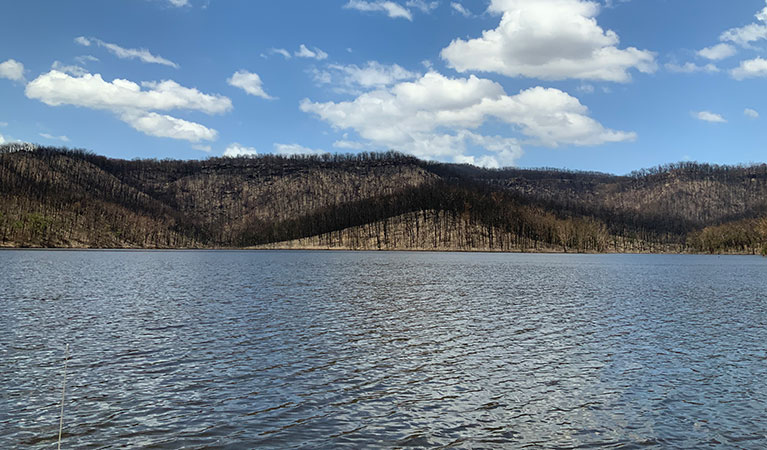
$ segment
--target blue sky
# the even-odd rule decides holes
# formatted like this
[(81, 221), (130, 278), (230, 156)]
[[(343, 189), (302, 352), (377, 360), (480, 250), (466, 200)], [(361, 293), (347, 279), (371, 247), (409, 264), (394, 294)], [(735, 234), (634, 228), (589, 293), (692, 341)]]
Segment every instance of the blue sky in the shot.
[(765, 162), (765, 122), (767, 108), (767, 9), (764, 0), (619, 0), (603, 1), (567, 0), (108, 0), (55, 2), (28, 0), (0, 4), (0, 117), (0, 142), (22, 141), (81, 148), (112, 157), (190, 159), (242, 154), (380, 151), (394, 149), (428, 159), (490, 166), (551, 167), (623, 173), (639, 168), (686, 160), (726, 164)]

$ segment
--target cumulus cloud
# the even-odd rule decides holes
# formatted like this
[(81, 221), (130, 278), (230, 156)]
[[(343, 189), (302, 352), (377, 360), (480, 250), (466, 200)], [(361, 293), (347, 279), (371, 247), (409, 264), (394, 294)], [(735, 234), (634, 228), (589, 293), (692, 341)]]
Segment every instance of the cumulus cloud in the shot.
[(62, 136), (58, 136), (52, 135), (48, 133), (39, 133), (40, 136), (47, 139), (52, 140), (56, 140), (64, 142), (69, 142), (70, 140), (67, 136), (63, 135)]
[[(748, 49), (755, 49), (753, 43), (767, 39), (767, 6), (755, 14), (757, 22), (727, 30), (718, 37), (721, 43), (701, 50), (696, 53), (700, 56), (712, 60), (719, 60), (727, 58), (737, 53), (736, 45)], [(767, 60), (760, 57), (741, 61), (739, 66), (730, 70), (730, 74), (734, 79), (739, 80), (750, 78), (767, 77)]]
[(391, 87), (378, 89), (362, 94), (352, 101), (318, 103), (306, 99), (301, 102), (301, 110), (315, 115), (340, 130), (353, 130), (363, 139), (374, 146), (408, 152), (424, 158), (460, 160), (471, 147), (491, 153), (486, 155), (511, 161), (513, 155), (521, 155), (521, 148), (516, 139), (483, 136), (476, 131), (489, 120), (504, 122), (539, 145), (554, 147), (561, 145), (594, 145), (610, 142), (630, 141), (637, 137), (634, 133), (609, 130), (588, 116), (588, 110), (575, 98), (560, 90), (536, 87), (522, 91), (518, 95), (508, 96), (499, 83), (473, 76), (466, 78), (449, 78), (435, 72), (429, 72), (415, 81), (398, 83)]
[(296, 144), (285, 144), (275, 143), (274, 148), (276, 153), (282, 155), (318, 155), (328, 153), (323, 150), (319, 149), (313, 149)]
[(105, 81), (100, 74), (84, 74), (80, 76), (74, 76), (54, 69), (47, 73), (41, 75), (27, 85), (25, 92), (28, 98), (38, 100), (51, 106), (70, 105), (92, 109), (110, 111), (137, 130), (152, 136), (186, 140), (195, 143), (205, 140), (215, 140), (217, 135), (216, 131), (196, 123), (157, 113), (155, 111), (183, 110), (198, 111), (210, 114), (220, 114), (232, 109), (231, 100), (223, 96), (204, 94), (196, 89), (184, 87), (171, 80), (156, 82), (144, 82), (140, 85), (126, 79), (116, 79), (110, 82)]
[(749, 78), (767, 77), (767, 60), (759, 57), (752, 59), (740, 62), (739, 67), (735, 68), (730, 71), (731, 76), (737, 80), (741, 80)]
[(698, 51), (697, 54), (702, 57), (711, 60), (716, 60), (714, 61), (725, 59), (736, 54), (737, 50), (733, 46), (726, 43), (720, 43), (720, 44), (705, 48)]
[(691, 62), (687, 62), (686, 64), (680, 65), (673, 63), (669, 63), (665, 64), (666, 69), (672, 72), (679, 73), (696, 73), (698, 72), (715, 73), (719, 72), (719, 68), (715, 65), (710, 63), (702, 66)]
[(744, 111), (744, 115), (749, 118), (756, 119), (760, 117), (759, 113), (755, 110), (750, 108), (746, 108)]
[(257, 156), (258, 152), (255, 148), (251, 147), (246, 147), (238, 143), (233, 143), (226, 148), (223, 154), (224, 157), (236, 158), (239, 157), (250, 157)]
[(313, 50), (310, 50), (305, 44), (301, 44), (298, 51), (294, 52), (294, 56), (301, 58), (307, 58), (319, 60), (323, 60), (328, 58), (328, 54), (315, 46)]
[(116, 56), (121, 59), (137, 59), (145, 63), (150, 63), (163, 65), (175, 68), (179, 68), (178, 64), (160, 56), (154, 55), (149, 51), (145, 49), (132, 49), (122, 47), (116, 44), (105, 42), (99, 39), (80, 36), (75, 38), (75, 42), (80, 45), (87, 46), (96, 45), (100, 47), (105, 48)]
[(189, 4), (188, 0), (168, 0), (171, 5), (177, 7), (183, 7), (189, 5)]
[(39, 100), (51, 106), (57, 106), (65, 104), (89, 108), (114, 111), (133, 110), (168, 110), (179, 109), (200, 111), (210, 114), (224, 113), (232, 109), (231, 99), (218, 95), (210, 95), (202, 93), (196, 89), (184, 87), (171, 80), (159, 82), (144, 82), (140, 85), (126, 79), (116, 79), (111, 82), (104, 81), (100, 74), (87, 74), (80, 76), (72, 76), (54, 69), (32, 81), (26, 87), (26, 97)]
[(616, 32), (603, 30), (595, 21), (600, 9), (599, 3), (582, 0), (492, 0), (488, 12), (503, 15), (497, 28), (484, 31), (481, 37), (468, 40), (456, 39), (440, 53), (450, 67), (460, 72), (474, 71), (491, 72), (513, 77), (519, 76), (549, 80), (576, 79), (627, 82), (631, 80), (630, 68), (645, 73), (653, 73), (657, 68), (654, 52), (632, 48), (618, 49), (619, 38)]
[(712, 123), (725, 123), (728, 121), (721, 116), (721, 115), (707, 111), (701, 111), (697, 112), (693, 112), (693, 117), (699, 120)]
[(0, 136), (0, 145), (5, 143), (6, 142), (5, 138), (1, 135)]
[[(719, 39), (722, 43), (698, 51), (697, 56), (716, 61), (728, 58), (737, 53), (737, 46), (747, 49), (755, 49), (753, 43), (767, 39), (767, 6), (755, 14), (757, 21), (741, 27), (731, 28), (720, 34)], [(738, 67), (729, 70), (730, 75), (737, 80), (767, 76), (767, 60), (760, 57), (741, 61)]]
[(24, 68), (23, 64), (19, 62), (12, 59), (10, 59), (1, 63), (0, 64), (0, 78), (6, 78), (15, 81), (24, 82)]
[[(519, 143), (516, 139), (497, 136), (485, 136), (469, 131), (463, 130), (454, 135), (444, 135), (436, 139), (441, 140), (447, 140), (448, 145), (462, 149), (461, 154), (454, 157), (454, 162), (493, 168), (507, 167), (515, 165), (517, 161), (523, 154), (523, 150)], [(477, 147), (493, 153), (479, 156), (469, 156), (464, 154), (469, 147)]]
[(748, 48), (752, 43), (760, 40), (767, 39), (767, 25), (764, 23), (767, 22), (767, 6), (765, 8), (759, 11), (755, 16), (760, 23), (752, 23), (742, 27), (733, 28), (723, 32), (720, 36), (720, 41), (725, 42), (731, 42), (740, 46)]
[(420, 74), (409, 71), (396, 64), (390, 65), (385, 65), (375, 61), (370, 61), (361, 67), (357, 65), (328, 65), (326, 70), (313, 70), (315, 82), (321, 85), (326, 84), (331, 84), (337, 92), (348, 93), (359, 93), (361, 89), (368, 90), (372, 88), (383, 88), (403, 80), (416, 79)]
[(243, 89), (247, 94), (267, 99), (275, 99), (271, 96), (264, 91), (261, 78), (258, 74), (249, 72), (244, 70), (240, 70), (233, 74), (227, 81), (229, 85)]
[(206, 127), (200, 124), (192, 122), (166, 115), (150, 112), (136, 113), (128, 112), (121, 115), (120, 118), (138, 131), (151, 136), (184, 140), (194, 143), (198, 143), (202, 141), (214, 141), (217, 137), (217, 131)]
[(413, 20), (412, 12), (406, 8), (399, 4), (392, 1), (388, 1), (376, 0), (372, 1), (356, 0), (349, 0), (343, 7), (347, 9), (353, 9), (366, 12), (384, 12), (391, 18), (402, 18), (411, 21)]

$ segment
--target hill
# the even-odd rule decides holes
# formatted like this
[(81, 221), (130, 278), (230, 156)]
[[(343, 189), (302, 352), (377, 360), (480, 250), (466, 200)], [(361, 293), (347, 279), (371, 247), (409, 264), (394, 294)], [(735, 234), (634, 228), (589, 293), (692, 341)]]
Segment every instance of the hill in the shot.
[(427, 162), (395, 152), (288, 157), (270, 155), (248, 158), (213, 158), (201, 161), (111, 159), (84, 151), (13, 144), (0, 147), (0, 245), (8, 247), (169, 248), (316, 248), (616, 252), (705, 252), (756, 253), (766, 246), (767, 236), (767, 165), (737, 167), (684, 163), (635, 172), (627, 176), (554, 170), (484, 169), (472, 166)]

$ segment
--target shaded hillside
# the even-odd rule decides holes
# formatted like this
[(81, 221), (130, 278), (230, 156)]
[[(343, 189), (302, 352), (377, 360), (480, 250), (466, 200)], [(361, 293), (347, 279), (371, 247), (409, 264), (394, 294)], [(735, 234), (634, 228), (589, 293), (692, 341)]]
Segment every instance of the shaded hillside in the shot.
[(376, 249), (427, 249), (529, 251), (663, 251), (756, 252), (767, 242), (767, 230), (760, 218), (767, 216), (767, 166), (725, 167), (684, 163), (621, 177), (598, 173), (514, 169), (490, 170), (464, 165), (430, 163), (397, 153), (282, 157), (270, 155), (252, 158), (213, 158), (203, 161), (116, 160), (81, 151), (8, 145), (0, 147), (0, 244), (4, 246), (156, 248), (301, 247)]
[(553, 209), (571, 211), (582, 214), (616, 216), (622, 218), (621, 222), (630, 221), (638, 224), (645, 223), (659, 229), (679, 232), (740, 219), (761, 217), (767, 215), (767, 165), (737, 167), (690, 163), (679, 163), (648, 170), (642, 170), (623, 177), (602, 174), (558, 171), (526, 171), (522, 170), (482, 171), (476, 177), (544, 204)]

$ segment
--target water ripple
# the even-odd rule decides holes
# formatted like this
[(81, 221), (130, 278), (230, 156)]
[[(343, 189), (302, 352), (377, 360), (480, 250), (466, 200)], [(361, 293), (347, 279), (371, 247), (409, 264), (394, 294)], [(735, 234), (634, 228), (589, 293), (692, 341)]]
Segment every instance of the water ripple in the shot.
[(152, 447), (157, 448), (622, 448), (767, 448), (767, 288), (763, 282), (767, 261), (750, 257), (529, 255), (412, 253), (278, 252), (76, 252), (0, 251), (4, 274), (0, 281), (0, 425), (0, 448), (49, 448), (56, 443), (65, 343), (70, 343), (64, 439), (66, 448)]

